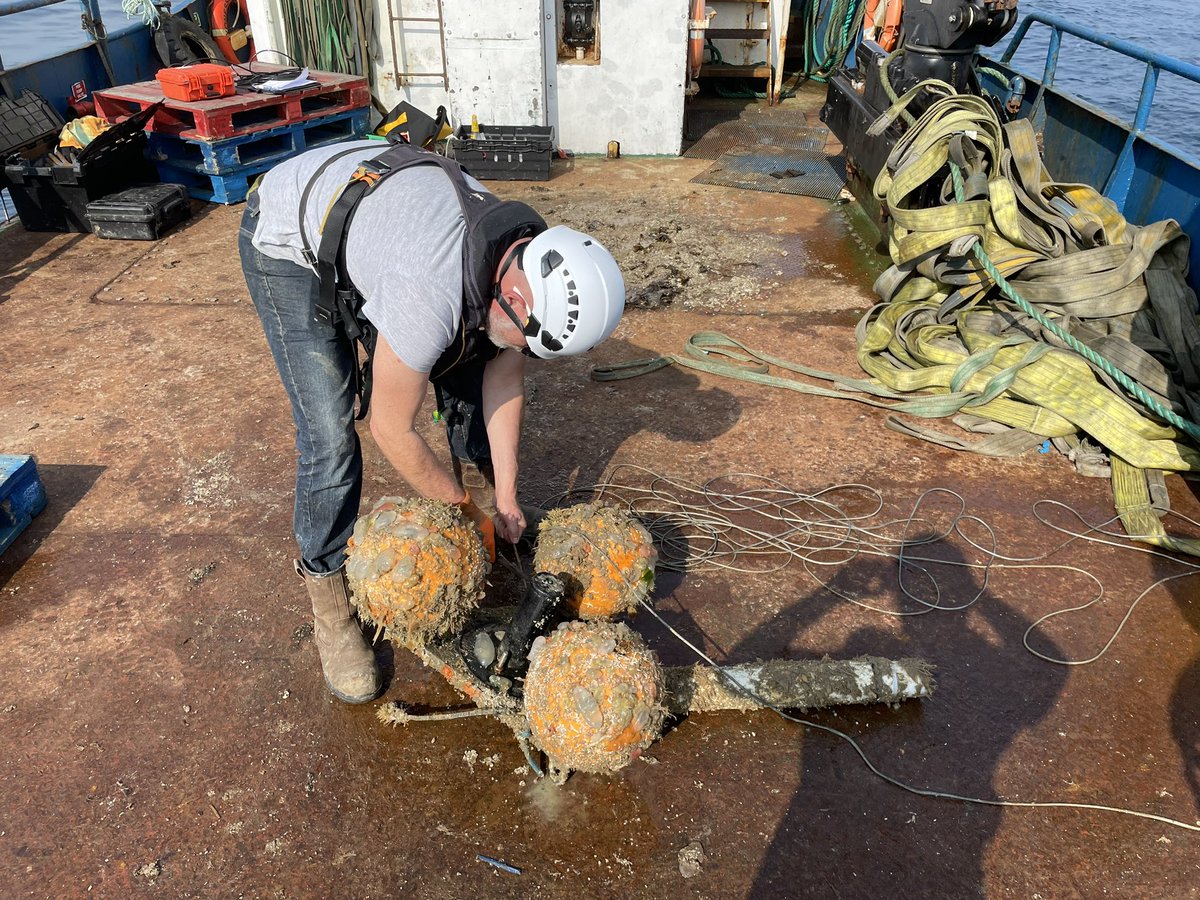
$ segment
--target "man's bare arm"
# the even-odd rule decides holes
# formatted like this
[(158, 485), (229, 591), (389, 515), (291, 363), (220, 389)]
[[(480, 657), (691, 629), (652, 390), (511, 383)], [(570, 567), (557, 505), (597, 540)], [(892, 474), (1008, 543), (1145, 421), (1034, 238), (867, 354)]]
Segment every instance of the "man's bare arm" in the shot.
[(451, 474), (439, 461), (415, 428), (428, 387), (428, 375), (410, 368), (397, 357), (381, 333), (378, 338), (373, 359), (373, 383), (370, 424), (371, 434), (386, 457), (414, 491), (425, 497), (455, 503), (463, 499), (464, 493)]
[(526, 525), (517, 500), (517, 485), (519, 447), (525, 400), (524, 389), (525, 357), (517, 350), (505, 350), (485, 367), (483, 386), (483, 410), (491, 449), (496, 491), (497, 527), (503, 537), (511, 541), (519, 539)]

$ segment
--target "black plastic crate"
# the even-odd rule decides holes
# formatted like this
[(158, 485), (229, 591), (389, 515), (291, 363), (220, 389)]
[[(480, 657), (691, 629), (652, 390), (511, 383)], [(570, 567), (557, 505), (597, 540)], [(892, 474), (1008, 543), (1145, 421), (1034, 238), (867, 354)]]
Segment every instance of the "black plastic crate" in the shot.
[(478, 132), (472, 132), (470, 126), (461, 126), (450, 140), (450, 154), (473, 176), (482, 180), (548, 180), (554, 146), (553, 127), (529, 126), (481, 126)]
[(92, 201), (134, 185), (158, 180), (156, 169), (145, 157), (146, 135), (143, 129), (157, 109), (157, 104), (139, 112), (97, 136), (69, 165), (54, 164), (47, 159), (29, 161), (19, 156), (10, 156), (4, 166), (12, 200), (22, 224), (30, 231), (91, 232), (92, 228), (87, 218), (87, 205)]
[(186, 187), (176, 184), (150, 184), (131, 188), (91, 202), (87, 207), (87, 215), (95, 234), (103, 238), (134, 240), (157, 240), (167, 231), (192, 215), (190, 201)]
[(36, 145), (56, 136), (64, 125), (64, 121), (54, 108), (41, 96), (27, 89), (15, 100), (0, 95), (0, 156), (5, 156)]

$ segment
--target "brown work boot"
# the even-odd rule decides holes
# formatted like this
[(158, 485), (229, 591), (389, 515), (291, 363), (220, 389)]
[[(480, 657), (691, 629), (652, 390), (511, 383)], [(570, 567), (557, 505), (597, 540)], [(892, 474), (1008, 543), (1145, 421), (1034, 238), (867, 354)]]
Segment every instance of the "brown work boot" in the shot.
[[(473, 501), (489, 517), (496, 516), (494, 477), (494, 472), (490, 461), (479, 463), (454, 457), (452, 461), (453, 473), (460, 486), (469, 492)], [(536, 539), (538, 525), (545, 518), (546, 510), (524, 504), (519, 504), (526, 521), (526, 528), (519, 542), (530, 542)]]
[(298, 559), (295, 563), (296, 572), (304, 578), (314, 612), (314, 635), (327, 687), (335, 697), (348, 703), (356, 704), (368, 702), (380, 694), (382, 678), (372, 648), (365, 639), (351, 605), (344, 567), (330, 574), (314, 574), (307, 571)]

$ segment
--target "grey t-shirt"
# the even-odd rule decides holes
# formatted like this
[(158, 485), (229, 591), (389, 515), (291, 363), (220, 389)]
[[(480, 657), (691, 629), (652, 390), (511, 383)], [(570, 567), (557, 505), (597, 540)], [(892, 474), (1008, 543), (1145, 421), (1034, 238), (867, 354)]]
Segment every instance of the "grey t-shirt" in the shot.
[[(360, 202), (347, 236), (346, 259), (349, 276), (364, 299), (363, 313), (408, 367), (427, 374), (455, 337), (462, 316), (462, 244), (465, 226), (455, 189), (439, 166), (416, 166), (387, 178)], [(334, 197), (363, 159), (375, 156), (388, 148), (379, 142), (358, 140), (309, 151), (278, 165), (264, 177), (258, 189), (260, 209), (253, 244), (264, 255), (305, 266), (299, 219), (300, 198), (310, 178), (328, 158), (345, 153), (325, 169), (309, 196), (303, 227), (314, 253), (320, 242), (319, 227)], [(474, 189), (486, 190), (473, 179), (468, 179)]]

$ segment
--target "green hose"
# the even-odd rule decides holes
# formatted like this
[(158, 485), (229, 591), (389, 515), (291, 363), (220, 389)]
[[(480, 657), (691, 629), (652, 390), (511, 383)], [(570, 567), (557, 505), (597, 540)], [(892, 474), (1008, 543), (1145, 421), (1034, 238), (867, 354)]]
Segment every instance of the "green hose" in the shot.
[(821, 9), (823, 0), (808, 0), (806, 11), (806, 36), (804, 45), (805, 75), (815, 81), (824, 82), (842, 65), (853, 48), (862, 29), (866, 6), (865, 0), (830, 0), (828, 14), (825, 18), (826, 28), (821, 29)]
[[(905, 52), (901, 46), (897, 46), (885, 59), (880, 68), (881, 82), (885, 92), (892, 104), (899, 104), (899, 98), (890, 79), (890, 67), (893, 61), (901, 56)], [(905, 108), (900, 110), (900, 115), (908, 125), (915, 125), (918, 120)]]

